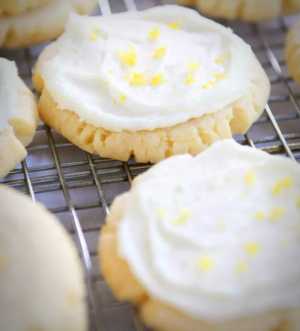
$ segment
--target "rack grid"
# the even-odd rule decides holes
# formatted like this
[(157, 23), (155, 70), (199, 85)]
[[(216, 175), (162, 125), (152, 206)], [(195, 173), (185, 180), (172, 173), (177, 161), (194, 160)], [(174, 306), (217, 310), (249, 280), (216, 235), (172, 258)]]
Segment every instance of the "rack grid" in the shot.
[[(1, 182), (17, 189), (29, 195), (34, 203), (38, 201), (44, 203), (49, 210), (57, 216), (74, 238), (84, 265), (90, 310), (90, 331), (137, 331), (148, 330), (139, 321), (134, 310), (129, 304), (117, 302), (100, 274), (97, 253), (98, 238), (110, 205), (115, 196), (129, 189), (134, 177), (148, 169), (151, 165), (136, 163), (132, 158), (127, 162), (115, 161), (86, 153), (67, 141), (46, 125), (40, 122), (33, 143), (27, 148), (28, 154), (27, 158)], [(298, 102), (300, 97), (300, 88), (289, 75), (284, 57), (284, 46), (287, 29), (292, 24), (295, 16), (257, 24), (253, 24), (237, 21), (218, 21), (223, 24), (230, 27), (248, 43), (250, 44), (267, 73), (272, 85), (270, 100), (261, 119), (253, 125), (245, 136), (237, 136), (236, 140), (242, 144), (261, 149), (269, 153), (288, 156), (297, 162), (300, 158), (300, 106)], [(32, 71), (35, 61), (46, 44), (16, 51), (0, 50), (0, 56), (16, 61), (20, 75), (31, 88), (38, 99), (38, 96), (32, 85)], [(99, 9), (96, 13), (105, 15), (126, 10), (141, 10), (152, 6), (166, 4), (172, 1), (166, 0), (99, 0)]]

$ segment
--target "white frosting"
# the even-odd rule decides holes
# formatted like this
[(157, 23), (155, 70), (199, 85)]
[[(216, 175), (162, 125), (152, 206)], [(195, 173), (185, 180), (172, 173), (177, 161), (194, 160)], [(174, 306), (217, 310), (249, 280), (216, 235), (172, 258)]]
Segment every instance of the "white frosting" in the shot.
[(138, 178), (137, 183), (127, 197), (125, 211), (118, 230), (118, 247), (120, 256), (126, 260), (134, 274), (150, 295), (178, 309), (191, 316), (204, 320), (218, 322), (300, 306), (300, 169), (299, 165), (286, 158), (271, 156), (263, 152), (247, 147), (243, 147), (233, 141), (226, 140), (217, 143), (201, 154), (195, 157), (188, 155), (175, 156), (160, 163)]
[[(58, 55), (44, 64), (42, 75), (45, 85), (60, 109), (68, 109), (77, 113), (81, 119), (95, 126), (115, 131), (128, 130), (154, 129), (160, 127), (168, 127), (219, 110), (244, 96), (250, 85), (251, 68), (254, 57), (250, 47), (230, 30), (201, 16), (193, 10), (176, 6), (164, 6), (150, 9), (142, 12), (118, 14), (107, 17), (81, 17), (74, 14), (70, 16), (65, 33), (59, 41), (61, 50)], [(130, 49), (137, 56), (130, 65), (125, 64), (121, 57)], [(133, 73), (144, 74), (145, 83), (141, 85), (132, 85)], [(165, 55), (155, 59), (153, 56), (158, 48), (165, 48)], [(153, 85), (151, 80), (158, 74), (163, 75), (161, 84)], [(179, 23), (179, 30), (168, 26), (174, 21)], [(189, 66), (190, 62), (197, 63), (193, 71)], [(192, 75), (193, 82), (187, 83), (188, 75)], [(154, 31), (154, 38), (149, 37), (149, 32)], [(156, 31), (160, 36), (155, 36)], [(220, 58), (224, 59), (216, 62)]]
[(16, 111), (16, 106), (18, 102), (18, 71), (15, 63), (11, 61), (7, 60), (3, 58), (0, 58), (0, 132), (4, 131), (9, 126), (8, 121), (14, 118)]

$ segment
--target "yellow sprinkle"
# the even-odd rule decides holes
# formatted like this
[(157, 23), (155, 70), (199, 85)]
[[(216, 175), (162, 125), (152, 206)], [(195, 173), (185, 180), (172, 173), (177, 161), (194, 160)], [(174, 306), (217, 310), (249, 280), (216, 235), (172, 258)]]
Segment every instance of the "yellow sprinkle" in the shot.
[(135, 50), (133, 46), (129, 45), (128, 44), (126, 51), (120, 55), (121, 60), (123, 63), (124, 64), (128, 66), (132, 66), (136, 65), (137, 53), (136, 55)]
[(285, 209), (283, 208), (275, 208), (271, 211), (270, 215), (270, 219), (273, 220), (277, 220), (281, 218), (281, 216), (282, 218), (285, 212)]
[(217, 85), (215, 82), (210, 81), (209, 80), (208, 85), (214, 86), (218, 86)]
[(246, 177), (246, 180), (245, 181), (247, 185), (254, 185), (255, 177), (253, 172), (251, 171), (249, 171)]
[(112, 74), (113, 72), (113, 70), (109, 70), (109, 73)]
[(162, 84), (162, 83), (167, 81), (163, 80), (163, 76), (161, 72), (160, 72), (158, 73), (154, 76), (153, 75), (152, 81), (152, 85), (154, 85), (154, 86)]
[(148, 37), (151, 39), (157, 40), (160, 36), (160, 34), (159, 27), (156, 28), (150, 31)]
[(185, 66), (191, 71), (195, 71), (199, 69), (199, 64), (196, 62), (189, 61), (191, 62), (187, 65)]
[(184, 209), (181, 214), (180, 217), (176, 218), (173, 222), (175, 225), (179, 225), (187, 220), (190, 216), (190, 209)]
[(166, 213), (165, 212), (163, 209), (159, 209), (156, 211), (156, 215), (160, 217), (164, 217)]
[(131, 82), (130, 80), (130, 85), (136, 85), (136, 86), (140, 85), (144, 85), (147, 81), (147, 76), (145, 79), (145, 74), (148, 70), (142, 73), (135, 73), (135, 71), (132, 75)]
[(240, 273), (242, 273), (246, 271), (247, 267), (246, 263), (240, 262), (242, 263), (238, 263), (236, 267), (236, 271)]
[(228, 57), (229, 57), (229, 54), (227, 54), (215, 60), (215, 63), (220, 63)]
[(200, 270), (205, 272), (210, 270), (213, 266), (213, 262), (211, 258), (207, 256), (203, 256), (200, 261), (199, 264), (199, 266)]
[(174, 29), (179, 29), (180, 27), (180, 22), (179, 21), (176, 21), (172, 22), (169, 24), (168, 25), (169, 28)]
[(229, 77), (226, 75), (215, 73), (214, 72), (214, 77), (217, 79), (225, 79)]
[(248, 243), (246, 246), (246, 250), (248, 254), (253, 255), (257, 255), (260, 251), (260, 246), (258, 244), (254, 243)]
[(273, 189), (273, 193), (276, 195), (280, 194), (283, 188), (287, 188), (291, 187), (292, 183), (292, 182), (291, 178), (287, 177), (286, 178), (282, 178), (277, 184), (276, 183)]
[(190, 84), (195, 82), (195, 79), (193, 75), (189, 73), (186, 75), (186, 84)]
[(207, 85), (203, 84), (202, 87), (203, 89), (207, 89), (209, 87)]
[(95, 28), (91, 30), (90, 33), (89, 37), (91, 41), (96, 41), (98, 38), (100, 31), (100, 29), (99, 28)]
[(286, 248), (287, 240), (284, 238), (280, 238), (278, 242), (280, 247), (284, 248), (285, 246)]
[(130, 75), (128, 74), (126, 74), (125, 77), (128, 81), (130, 79)]
[(254, 215), (254, 219), (256, 220), (260, 220), (259, 221), (264, 219), (264, 213), (262, 212), (258, 212)]
[(160, 47), (158, 48), (154, 51), (154, 55), (150, 58), (155, 59), (160, 59), (158, 58), (162, 57), (166, 55), (166, 48), (164, 47)]
[(126, 96), (126, 95), (122, 93), (120, 96), (121, 99), (125, 101), (127, 97)]

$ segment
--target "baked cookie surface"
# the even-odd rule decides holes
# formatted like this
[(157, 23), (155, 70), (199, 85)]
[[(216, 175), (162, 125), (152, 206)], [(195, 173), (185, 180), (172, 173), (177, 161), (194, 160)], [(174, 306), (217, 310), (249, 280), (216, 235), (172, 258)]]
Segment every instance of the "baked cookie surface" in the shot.
[(131, 301), (137, 306), (144, 322), (156, 330), (167, 331), (231, 330), (238, 331), (254, 330), (265, 331), (298, 331), (300, 327), (300, 266), (295, 264), (300, 252), (299, 193), (299, 165), (284, 157), (275, 157), (260, 151), (240, 146), (231, 139), (216, 143), (204, 152), (194, 158), (188, 155), (176, 156), (163, 161), (135, 179), (132, 189), (127, 193), (115, 199), (100, 237), (99, 250), (102, 273), (118, 299)]
[(0, 0), (0, 14), (3, 16), (14, 16), (26, 11), (26, 10), (31, 9), (44, 4), (47, 2), (54, 1), (52, 0)]
[(85, 299), (85, 285), (83, 272), (76, 248), (69, 235), (55, 217), (53, 216), (40, 205), (33, 205), (29, 198), (5, 186), (0, 185), (0, 217), (1, 221), (0, 236), (0, 273), (1, 277), (0, 286), (1, 299), (0, 322), (0, 329), (19, 331), (39, 330), (56, 331), (61, 330), (88, 331), (87, 310)]
[[(68, 19), (69, 12), (75, 12), (81, 15), (89, 14), (94, 11), (97, 6), (97, 0), (39, 0), (41, 1), (31, 2), (37, 4), (33, 8), (23, 11), (15, 16), (0, 16), (0, 47), (9, 48), (21, 48), (55, 39), (63, 33), (65, 24)], [(30, 1), (24, 1), (19, 3), (28, 4)]]
[(292, 77), (299, 85), (300, 83), (300, 29), (300, 20), (298, 19), (294, 25), (289, 30), (287, 35), (285, 51), (285, 56), (288, 67)]
[(0, 178), (4, 177), (19, 163), (26, 157), (27, 153), (25, 148), (33, 139), (36, 129), (38, 121), (38, 115), (36, 103), (33, 94), (18, 76), (18, 71), (15, 63), (0, 57), (0, 102), (1, 106), (0, 115)]
[(300, 0), (226, 0), (176, 0), (179, 4), (196, 6), (202, 13), (216, 17), (228, 19), (241, 19), (254, 22), (273, 19), (277, 18), (283, 15), (292, 14), (300, 11)]
[(269, 96), (270, 86), (267, 76), (248, 45), (226, 28), (202, 17), (194, 11), (176, 6), (163, 6), (136, 13), (130, 13), (114, 15), (108, 18), (72, 16), (66, 28), (65, 34), (55, 43), (50, 45), (42, 54), (36, 65), (33, 78), (34, 85), (42, 93), (39, 106), (40, 115), (43, 120), (68, 139), (80, 147), (90, 152), (121, 160), (128, 160), (131, 154), (140, 162), (156, 162), (170, 155), (189, 152), (196, 155), (213, 142), (225, 138), (230, 138), (232, 134), (243, 133), (260, 117)]

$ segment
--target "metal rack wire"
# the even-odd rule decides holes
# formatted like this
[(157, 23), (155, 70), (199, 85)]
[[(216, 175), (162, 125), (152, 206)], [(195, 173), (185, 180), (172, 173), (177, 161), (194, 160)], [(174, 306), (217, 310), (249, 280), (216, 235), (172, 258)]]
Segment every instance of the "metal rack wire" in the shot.
[[(114, 331), (145, 330), (130, 305), (116, 302), (99, 272), (97, 254), (97, 243), (99, 232), (109, 211), (109, 206), (115, 195), (129, 189), (134, 177), (149, 168), (149, 164), (139, 164), (133, 161), (121, 162), (93, 156), (80, 150), (59, 136), (46, 125), (41, 123), (38, 127), (36, 137), (28, 149), (28, 157), (1, 182), (29, 194), (33, 202), (38, 201), (45, 203), (49, 210), (56, 214), (76, 240), (85, 270), (90, 308), (91, 331)], [(246, 42), (250, 43), (269, 76), (272, 86), (272, 93), (264, 114), (245, 136), (235, 137), (240, 143), (264, 150), (269, 153), (286, 155), (296, 161), (300, 158), (300, 107), (298, 101), (300, 94), (300, 89), (293, 81), (287, 71), (283, 50), (286, 31), (291, 23), (290, 19), (282, 18), (269, 23), (252, 24), (224, 21), (222, 23), (233, 28)], [(1, 51), (0, 55), (17, 61), (20, 74), (31, 87), (31, 73), (35, 61), (44, 46), (39, 46), (20, 51)], [(113, 11), (136, 10), (155, 5), (163, 4), (167, 1), (159, 0), (99, 0), (101, 14), (109, 14)]]

